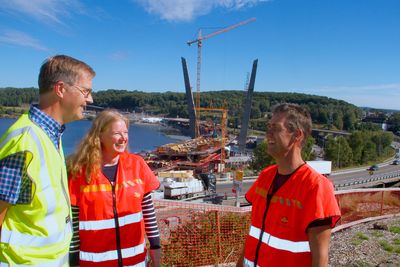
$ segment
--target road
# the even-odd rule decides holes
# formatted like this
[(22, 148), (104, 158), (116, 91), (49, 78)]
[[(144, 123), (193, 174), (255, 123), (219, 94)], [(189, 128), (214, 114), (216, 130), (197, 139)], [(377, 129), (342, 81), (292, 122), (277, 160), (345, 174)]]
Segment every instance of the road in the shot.
[(400, 171), (400, 165), (393, 165), (389, 164), (387, 165), (381, 166), (378, 171), (374, 171), (372, 175), (369, 172), (365, 167), (365, 169), (354, 172), (342, 173), (335, 173), (330, 176), (330, 178), (336, 186), (338, 184), (343, 184), (353, 182), (358, 180), (367, 179), (372, 176), (380, 176), (389, 173)]
[[(359, 180), (368, 179), (372, 177), (367, 168), (358, 168), (360, 169), (344, 171), (336, 172), (330, 175), (329, 178), (335, 185), (342, 184), (350, 183)], [(385, 164), (381, 164), (379, 170), (375, 171), (373, 177), (389, 173), (400, 171), (400, 165), (392, 165), (387, 163)], [(229, 197), (233, 195), (232, 190), (232, 181), (229, 182), (217, 183), (217, 193), (222, 194), (226, 193)], [(254, 180), (244, 180), (242, 187), (241, 195), (244, 195), (248, 190), (252, 184), (253, 184)]]

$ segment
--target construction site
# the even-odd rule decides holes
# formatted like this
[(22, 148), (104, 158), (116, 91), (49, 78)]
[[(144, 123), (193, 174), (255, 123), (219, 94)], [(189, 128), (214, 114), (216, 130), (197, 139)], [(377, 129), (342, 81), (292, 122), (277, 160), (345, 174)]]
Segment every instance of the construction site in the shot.
[[(235, 266), (250, 225), (251, 207), (245, 205), (246, 201), (242, 197), (256, 177), (243, 177), (240, 167), (232, 171), (228, 165), (230, 152), (225, 148), (227, 144), (237, 143), (238, 156), (244, 154), (246, 149), (247, 133), (256, 76), (258, 60), (254, 60), (243, 103), (243, 111), (239, 136), (228, 136), (227, 131), (227, 122), (228, 110), (224, 107), (201, 107), (200, 77), (202, 61), (201, 57), (203, 41), (209, 38), (252, 22), (255, 17), (204, 36), (200, 29), (197, 39), (187, 42), (188, 45), (197, 44), (197, 66), (195, 99), (193, 95), (186, 59), (181, 58), (186, 93), (190, 135), (192, 139), (181, 143), (160, 146), (146, 160), (162, 182), (163, 198), (155, 200), (156, 213), (161, 236), (163, 255), (162, 263), (166, 266)], [(383, 184), (389, 186), (399, 183), (400, 171), (396, 169), (390, 176), (378, 174), (371, 175), (361, 169), (354, 177), (348, 173), (333, 176), (330, 162), (309, 162), (316, 170), (330, 178), (336, 189), (335, 195), (343, 217), (332, 231), (337, 232), (361, 223), (387, 218), (391, 218), (400, 215), (400, 188), (375, 188)], [(236, 166), (243, 166), (244, 162), (238, 162)], [(210, 115), (214, 118), (211, 122), (207, 119)]]

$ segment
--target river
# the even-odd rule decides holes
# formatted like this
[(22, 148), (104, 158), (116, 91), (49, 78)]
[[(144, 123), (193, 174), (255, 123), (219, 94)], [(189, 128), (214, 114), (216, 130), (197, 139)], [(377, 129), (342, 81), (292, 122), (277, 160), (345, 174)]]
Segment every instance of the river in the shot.
[[(183, 137), (179, 136), (172, 136), (166, 135), (161, 131), (163, 127), (159, 125), (147, 124), (131, 124), (129, 128), (129, 151), (133, 152), (150, 151), (161, 145), (178, 142)], [(68, 155), (72, 153), (81, 139), (87, 132), (91, 125), (91, 121), (87, 120), (81, 120), (66, 124), (66, 130), (62, 137), (64, 153)], [(2, 136), (8, 128), (16, 119), (0, 118), (0, 136)]]

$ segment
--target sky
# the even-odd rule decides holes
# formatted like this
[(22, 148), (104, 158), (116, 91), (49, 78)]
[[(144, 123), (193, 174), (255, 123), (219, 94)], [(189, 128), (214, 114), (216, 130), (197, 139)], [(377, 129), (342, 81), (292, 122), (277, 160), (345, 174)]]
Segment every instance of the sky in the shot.
[(40, 66), (47, 57), (57, 54), (65, 54), (86, 61), (97, 73), (92, 85), (95, 91), (111, 89), (136, 90), (147, 92), (184, 92), (181, 57), (186, 58), (192, 87), (196, 92), (197, 42), (188, 47), (187, 41), (196, 40), (200, 29), (203, 37), (251, 18), (256, 20), (205, 39), (202, 43), (200, 92), (219, 90), (244, 90), (254, 60), (258, 58), (258, 67), (255, 85), (255, 92), (294, 92), (326, 96), (347, 101), (355, 105), (399, 110), (400, 90), (400, 0), (129, 0), (107, 1), (83, 0), (0, 0), (0, 87), (37, 87), (37, 78)]

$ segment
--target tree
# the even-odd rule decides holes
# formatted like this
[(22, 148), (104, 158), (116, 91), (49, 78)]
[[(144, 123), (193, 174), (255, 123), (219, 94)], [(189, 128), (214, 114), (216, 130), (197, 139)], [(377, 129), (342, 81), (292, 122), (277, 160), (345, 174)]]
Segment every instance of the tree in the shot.
[(365, 133), (360, 131), (355, 131), (357, 132), (353, 132), (349, 139), (349, 144), (352, 150), (353, 154), (353, 162), (358, 164), (362, 164), (362, 154), (364, 147), (364, 143), (366, 139), (366, 135)]
[(346, 139), (347, 138), (341, 137), (343, 136), (339, 136), (335, 138), (331, 137), (328, 138), (325, 154), (325, 158), (332, 161), (332, 163), (335, 167), (339, 168), (348, 166), (353, 163), (352, 162), (352, 151)]
[(315, 160), (316, 156), (313, 152), (312, 150), (314, 143), (315, 145), (315, 140), (313, 137), (309, 136), (302, 150), (302, 156), (303, 160), (307, 161), (308, 160)]
[(362, 153), (361, 159), (362, 165), (371, 161), (375, 161), (377, 157), (376, 152), (376, 145), (372, 141), (368, 140), (364, 143), (364, 147)]
[(266, 142), (262, 142), (262, 143), (257, 145), (253, 152), (253, 160), (251, 164), (252, 169), (257, 170), (255, 171), (260, 171), (269, 165), (273, 164), (275, 162), (273, 158), (267, 153), (267, 144)]
[(343, 128), (343, 114), (340, 112), (335, 112), (333, 115), (333, 124), (338, 130), (342, 130)]
[(343, 122), (343, 128), (346, 130), (353, 130), (355, 128), (356, 118), (355, 114), (350, 110), (347, 110), (345, 114), (344, 113)]
[(400, 131), (400, 112), (396, 112), (398, 113), (395, 113), (390, 117), (388, 121), (391, 126), (391, 128), (390, 128), (394, 133), (398, 133), (396, 132)]

